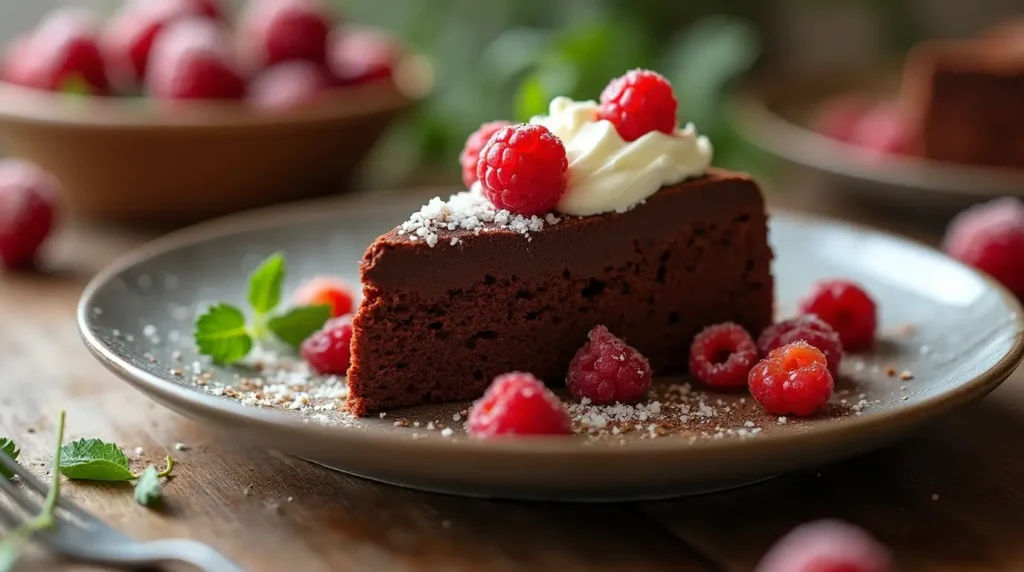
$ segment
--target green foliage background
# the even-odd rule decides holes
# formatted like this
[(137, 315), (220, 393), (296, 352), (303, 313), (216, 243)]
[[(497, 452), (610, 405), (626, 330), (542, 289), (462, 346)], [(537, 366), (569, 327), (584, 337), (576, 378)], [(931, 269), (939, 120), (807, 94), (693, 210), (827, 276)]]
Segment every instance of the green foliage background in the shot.
[(435, 67), (435, 90), (426, 102), (393, 129), (370, 163), (370, 178), (377, 183), (399, 182), (412, 171), (437, 170), (456, 181), (458, 154), (468, 134), (485, 121), (502, 118), (522, 121), (545, 110), (551, 96), (565, 94), (577, 99), (596, 99), (609, 79), (637, 66), (659, 70), (672, 81), (680, 101), (680, 121), (691, 121), (716, 144), (716, 164), (762, 172), (769, 164), (733, 132), (725, 118), (723, 95), (727, 83), (749, 68), (759, 56), (759, 39), (752, 21), (758, 3), (745, 0), (690, 0), (686, 1), (632, 0), (335, 0), (340, 11), (352, 20), (389, 29), (414, 48), (429, 56)]

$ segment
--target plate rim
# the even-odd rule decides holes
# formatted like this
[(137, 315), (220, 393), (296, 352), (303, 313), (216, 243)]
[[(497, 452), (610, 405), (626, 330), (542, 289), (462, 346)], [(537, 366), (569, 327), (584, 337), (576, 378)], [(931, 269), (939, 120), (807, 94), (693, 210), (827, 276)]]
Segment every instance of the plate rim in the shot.
[(984, 281), (1014, 312), (1016, 327), (1009, 350), (991, 367), (952, 389), (910, 404), (869, 415), (843, 418), (843, 423), (819, 425), (812, 430), (766, 434), (755, 439), (733, 439), (689, 441), (669, 439), (636, 440), (627, 447), (615, 447), (603, 442), (584, 444), (577, 436), (551, 437), (518, 437), (514, 439), (484, 441), (466, 438), (412, 440), (408, 435), (314, 423), (283, 412), (242, 405), (160, 377), (119, 358), (89, 327), (91, 302), (101, 288), (123, 272), (154, 257), (179, 249), (246, 231), (271, 228), (336, 216), (339, 211), (376, 211), (410, 202), (401, 195), (368, 199), (364, 195), (316, 199), (234, 213), (173, 231), (124, 253), (96, 274), (82, 291), (76, 309), (76, 323), (84, 345), (103, 367), (154, 401), (172, 402), (187, 410), (203, 409), (207, 418), (216, 417), (220, 424), (258, 425), (261, 430), (281, 431), (351, 447), (375, 447), (383, 454), (391, 450), (404, 451), (413, 446), (425, 453), (545, 457), (569, 456), (576, 460), (662, 456), (732, 454), (755, 450), (762, 454), (775, 448), (786, 449), (843, 434), (854, 436), (870, 432), (874, 427), (896, 424), (914, 426), (978, 399), (1002, 384), (1024, 359), (1024, 308), (1019, 300), (993, 278), (951, 258), (923, 242), (867, 226), (827, 217), (772, 208), (771, 217), (843, 227), (846, 231), (878, 235), (936, 253)]

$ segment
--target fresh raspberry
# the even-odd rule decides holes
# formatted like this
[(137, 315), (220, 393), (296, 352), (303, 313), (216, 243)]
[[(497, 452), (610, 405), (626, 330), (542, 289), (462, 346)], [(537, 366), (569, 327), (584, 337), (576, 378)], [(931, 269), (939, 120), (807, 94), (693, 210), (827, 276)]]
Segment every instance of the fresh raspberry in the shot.
[(105, 61), (100, 49), (96, 29), (96, 22), (89, 12), (76, 9), (62, 9), (50, 13), (33, 32), (13, 46), (5, 66), (5, 81), (43, 90), (60, 91), (67, 89), (86, 90), (93, 95), (108, 95), (110, 90)]
[(335, 32), (328, 48), (328, 66), (342, 85), (358, 85), (387, 79), (393, 76), (394, 68), (400, 57), (400, 51), (397, 43), (384, 32), (372, 29), (347, 27)]
[(910, 155), (912, 147), (912, 141), (911, 132), (903, 113), (896, 104), (883, 103), (874, 106), (864, 114), (851, 133), (851, 142), (870, 150), (889, 155)]
[(30, 163), (15, 159), (0, 160), (0, 261), (8, 268), (26, 267), (32, 263), (39, 248), (49, 236), (54, 224), (59, 183), (52, 176)]
[(614, 335), (602, 324), (591, 329), (588, 335), (588, 340), (576, 353), (570, 364), (567, 380), (568, 388), (577, 399), (589, 398), (592, 403), (599, 405), (615, 403), (635, 403), (644, 397), (651, 385), (652, 371), (648, 361), (641, 353)]
[(477, 165), (481, 151), (493, 134), (502, 128), (511, 125), (508, 121), (500, 120), (483, 124), (467, 138), (464, 148), (460, 155), (460, 162), (462, 170), (462, 177), (467, 189), (471, 187), (478, 179), (477, 172)]
[(677, 103), (671, 86), (667, 79), (655, 72), (648, 70), (636, 69), (612, 80), (601, 93), (598, 111), (598, 118), (612, 123), (621, 137), (626, 141), (633, 141), (650, 132), (656, 131), (669, 134), (673, 133), (677, 124)]
[(489, 387), (482, 398), (473, 404), (468, 416), (467, 430), (469, 435), (483, 439), (511, 435), (567, 435), (572, 433), (570, 418), (559, 399), (530, 373), (512, 372), (498, 376)]
[(845, 522), (833, 520), (821, 520), (799, 526), (778, 541), (769, 551), (754, 572), (890, 572), (892, 564), (889, 551), (863, 529)]
[(1006, 197), (969, 208), (953, 219), (946, 232), (943, 247), (946, 253), (952, 257), (987, 273), (1000, 282), (1018, 297), (1024, 299), (1024, 205), (1016, 198)]
[(862, 120), (871, 107), (870, 102), (865, 97), (854, 95), (842, 95), (834, 98), (823, 105), (818, 111), (812, 121), (812, 125), (814, 130), (828, 137), (845, 142), (853, 142), (854, 134)]
[(800, 341), (776, 348), (750, 370), (747, 385), (752, 395), (768, 413), (775, 415), (786, 415), (809, 416), (822, 407), (829, 399), (834, 388), (834, 381), (828, 370), (826, 358), (822, 352), (805, 342)]
[(271, 111), (279, 111), (292, 110), (320, 99), (332, 86), (332, 79), (326, 69), (315, 63), (303, 61), (289, 61), (271, 67), (261, 72), (249, 85), (247, 99), (255, 108)]
[(326, 65), (327, 48), (332, 19), (326, 7), (318, 0), (255, 0), (249, 3), (240, 20), (238, 37), (242, 54), (248, 67), (255, 71), (282, 62), (292, 60), (304, 60)]
[(760, 335), (757, 341), (759, 355), (763, 358), (776, 348), (798, 341), (805, 342), (821, 351), (826, 357), (828, 369), (833, 378), (837, 378), (843, 353), (842, 343), (837, 332), (825, 322), (815, 315), (811, 314), (806, 314), (774, 324), (766, 328)]
[(481, 151), (477, 167), (477, 173), (484, 194), (495, 207), (526, 216), (541, 215), (551, 210), (558, 202), (565, 190), (568, 164), (564, 147), (561, 141), (544, 126), (532, 124), (518, 124), (504, 127), (496, 131)]
[(297, 289), (294, 296), (294, 303), (301, 306), (312, 305), (329, 305), (332, 309), (332, 316), (336, 317), (351, 313), (354, 307), (352, 290), (348, 283), (340, 279), (326, 276), (312, 278)]
[(751, 337), (747, 331), (735, 323), (728, 322), (707, 327), (695, 337), (690, 349), (689, 366), (690, 374), (708, 386), (718, 388), (740, 388), (746, 383), (748, 374), (757, 360), (757, 349)]
[(817, 282), (799, 304), (800, 312), (806, 314), (814, 314), (830, 325), (838, 334), (843, 347), (849, 350), (860, 350), (873, 345), (877, 323), (877, 308), (875, 303), (861, 287), (850, 281), (838, 279)]
[(233, 65), (223, 31), (219, 24), (206, 18), (190, 18), (173, 22), (157, 39), (153, 47), (146, 79), (146, 87), (150, 94), (159, 99), (172, 100), (215, 99), (239, 99), (244, 95), (246, 87), (244, 81)]
[(121, 85), (132, 86), (137, 85), (145, 76), (148, 59), (156, 37), (170, 22), (186, 17), (200, 15), (199, 8), (194, 0), (136, 0), (125, 4), (109, 23), (104, 32), (102, 40), (103, 51), (115, 80)]
[(320, 374), (329, 375), (344, 375), (349, 367), (351, 358), (350, 347), (353, 334), (352, 315), (344, 315), (330, 320), (325, 323), (322, 329), (314, 333), (301, 344), (300, 351), (301, 355), (312, 368)]

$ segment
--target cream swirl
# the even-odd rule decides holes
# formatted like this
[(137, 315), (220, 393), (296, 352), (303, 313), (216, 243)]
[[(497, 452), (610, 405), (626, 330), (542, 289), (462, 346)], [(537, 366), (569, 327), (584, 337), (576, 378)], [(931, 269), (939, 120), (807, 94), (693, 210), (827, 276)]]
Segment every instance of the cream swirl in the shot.
[(609, 121), (597, 119), (598, 104), (592, 101), (577, 102), (567, 97), (556, 97), (550, 102), (549, 115), (533, 117), (530, 122), (547, 128), (563, 141), (569, 163), (567, 189), (554, 210), (565, 214), (583, 216), (609, 212), (623, 212), (642, 202), (662, 187), (704, 174), (712, 159), (712, 145), (706, 137), (697, 134), (693, 125), (689, 124), (672, 134), (650, 132), (631, 142), (624, 141)]

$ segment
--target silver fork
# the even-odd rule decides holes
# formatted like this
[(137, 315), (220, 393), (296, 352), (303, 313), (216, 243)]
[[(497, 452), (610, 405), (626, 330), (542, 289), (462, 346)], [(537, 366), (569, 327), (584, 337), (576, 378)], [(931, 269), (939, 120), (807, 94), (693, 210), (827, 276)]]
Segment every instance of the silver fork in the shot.
[[(134, 540), (107, 525), (67, 499), (59, 498), (54, 527), (34, 533), (33, 538), (57, 555), (80, 562), (134, 569), (175, 562), (187, 563), (205, 572), (245, 572), (239, 567), (207, 544), (185, 539), (176, 539), (142, 542)], [(12, 481), (0, 476), (0, 487), (14, 503), (31, 515), (39, 514), (43, 503), (34, 499)], [(27, 488), (44, 497), (47, 493), (47, 487), (27, 470), (0, 450), (0, 465), (17, 475)], [(0, 522), (11, 530), (25, 520), (26, 516), (6, 505), (0, 503)]]

